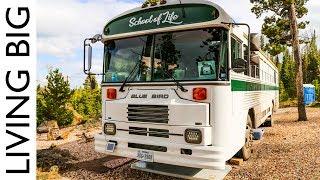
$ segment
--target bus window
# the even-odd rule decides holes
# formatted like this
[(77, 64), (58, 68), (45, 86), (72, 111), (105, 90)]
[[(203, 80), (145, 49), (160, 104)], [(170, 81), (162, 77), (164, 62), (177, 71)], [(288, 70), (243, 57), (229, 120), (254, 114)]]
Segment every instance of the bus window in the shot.
[(247, 67), (247, 60), (243, 59), (242, 54), (242, 43), (234, 38), (232, 36), (231, 41), (231, 55), (232, 67), (233, 71), (247, 75), (248, 72)]
[(173, 77), (178, 80), (227, 80), (227, 66), (228, 52), (227, 31), (219, 28), (208, 28), (206, 29), (178, 32), (170, 32), (156, 35), (154, 62), (154, 71), (153, 75), (154, 81), (165, 81), (172, 80)]
[[(107, 42), (105, 46), (105, 50), (106, 68), (106, 73), (104, 79), (105, 82), (123, 82), (129, 75), (132, 72), (133, 74), (131, 81), (151, 81), (151, 59), (150, 52), (152, 44), (153, 36), (142, 36), (138, 37), (131, 38), (112, 41)], [(135, 68), (137, 65), (140, 68)], [(133, 72), (134, 69), (137, 71)]]
[(242, 58), (241, 43), (234, 38), (231, 38), (231, 59), (234, 60), (239, 59), (237, 58)]
[(248, 55), (249, 51), (248, 46), (244, 44), (243, 46), (244, 50), (243, 52), (244, 54), (244, 59), (248, 61), (249, 61), (249, 59)]
[(260, 76), (260, 70), (258, 65), (256, 68), (256, 78), (258, 78), (259, 80)]

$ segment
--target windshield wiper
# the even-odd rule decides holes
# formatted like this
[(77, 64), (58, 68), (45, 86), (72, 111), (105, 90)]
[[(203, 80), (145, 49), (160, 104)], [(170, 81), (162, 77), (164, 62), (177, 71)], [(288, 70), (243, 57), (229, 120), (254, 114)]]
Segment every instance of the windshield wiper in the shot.
[(182, 84), (177, 80), (172, 76), (174, 75), (171, 75), (168, 71), (168, 70), (163, 69), (166, 75), (172, 79), (176, 84), (178, 88), (181, 88), (179, 89), (183, 92), (188, 92), (188, 90), (184, 88)]
[[(133, 69), (129, 74), (128, 76), (122, 84), (119, 90), (120, 92), (124, 92), (125, 91), (124, 88), (129, 79), (131, 79), (131, 76), (132, 78), (134, 72), (136, 71), (137, 67), (139, 67), (139, 65), (140, 65), (143, 58), (144, 47), (143, 46), (142, 53), (138, 55), (142, 56), (141, 57), (140, 60), (136, 63)], [(139, 53), (133, 52), (137, 54)]]
[(124, 92), (125, 91), (124, 88), (129, 79), (132, 77), (134, 71), (135, 72), (137, 68), (137, 66), (138, 68), (141, 62), (139, 61), (138, 61), (131, 72), (130, 72), (128, 76), (122, 84), (119, 90), (120, 92)]
[[(171, 78), (176, 84), (178, 88), (181, 88), (179, 89), (183, 92), (188, 92), (188, 90), (183, 87), (180, 82), (173, 77), (173, 75), (172, 75), (168, 72), (169, 71), (163, 68), (163, 70), (167, 76)], [(160, 47), (160, 56), (161, 58), (159, 59), (162, 59), (162, 55), (161, 50), (162, 50)]]

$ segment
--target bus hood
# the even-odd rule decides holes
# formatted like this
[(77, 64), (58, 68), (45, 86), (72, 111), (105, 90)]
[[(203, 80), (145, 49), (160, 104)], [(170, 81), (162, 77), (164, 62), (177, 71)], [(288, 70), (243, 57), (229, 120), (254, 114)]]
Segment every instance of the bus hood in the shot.
[(209, 126), (209, 111), (210, 105), (207, 103), (202, 103), (184, 99), (178, 96), (175, 89), (160, 89), (156, 90), (154, 89), (150, 90), (144, 89), (132, 89), (128, 92), (127, 96), (121, 99), (110, 101), (105, 101), (105, 116), (104, 116), (106, 120), (120, 121), (124, 122), (145, 123), (168, 124), (169, 125), (198, 126)]

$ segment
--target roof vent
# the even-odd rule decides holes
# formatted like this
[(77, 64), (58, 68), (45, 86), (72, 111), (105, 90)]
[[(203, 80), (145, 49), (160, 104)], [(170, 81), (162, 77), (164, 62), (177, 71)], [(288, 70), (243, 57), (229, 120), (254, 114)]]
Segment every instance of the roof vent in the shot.
[(147, 0), (143, 3), (142, 8), (145, 8), (149, 6), (150, 4), (150, 6), (154, 6), (158, 5), (158, 1), (160, 5), (166, 4), (168, 2), (165, 0)]

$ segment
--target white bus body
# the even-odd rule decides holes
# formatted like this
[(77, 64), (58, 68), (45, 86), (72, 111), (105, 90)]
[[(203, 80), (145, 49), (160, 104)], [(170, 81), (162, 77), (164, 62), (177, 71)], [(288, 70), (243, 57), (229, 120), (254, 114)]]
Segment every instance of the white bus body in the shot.
[[(240, 43), (238, 58), (245, 59), (247, 55), (245, 49), (248, 45), (248, 31), (242, 26), (227, 24), (220, 22), (234, 23), (221, 7), (215, 4), (204, 0), (181, 0), (182, 4), (175, 0), (168, 0), (167, 4), (144, 8), (137, 8), (121, 15), (110, 22), (115, 22), (123, 17), (129, 17), (133, 14), (152, 9), (160, 9), (172, 6), (179, 8), (185, 5), (186, 16), (188, 17), (189, 5), (202, 5), (214, 7), (219, 12), (219, 17), (211, 21), (180, 24), (179, 16), (167, 21), (177, 24), (166, 27), (139, 30), (131, 32), (129, 22), (127, 27), (129, 31), (121, 29), (121, 33), (117, 33), (109, 35), (104, 33), (101, 40), (105, 43), (120, 39), (124, 40), (132, 37), (169, 32), (174, 32), (206, 28), (223, 28), (227, 33), (228, 53), (227, 60), (227, 76), (221, 74), (222, 80), (179, 81), (188, 92), (183, 92), (173, 80), (162, 82), (126, 82), (123, 93), (120, 89), (123, 82), (109, 82), (105, 80), (102, 84), (102, 99), (103, 103), (102, 120), (102, 133), (95, 135), (95, 151), (103, 153), (147, 161), (188, 167), (223, 170), (227, 161), (231, 158), (245, 146), (246, 138), (246, 129), (248, 116), (250, 116), (252, 128), (257, 128), (267, 120), (278, 107), (278, 74), (277, 67), (260, 51), (251, 51), (251, 68), (246, 72), (235, 72), (232, 66), (233, 61), (232, 56), (236, 45), (230, 41)], [(206, 89), (206, 98), (202, 100), (194, 100), (194, 88)], [(132, 22), (132, 27), (136, 24), (145, 25), (152, 21), (144, 21), (137, 16)], [(200, 142), (187, 143), (186, 138), (199, 140), (199, 130), (201, 133)], [(117, 72), (113, 72), (112, 78), (114, 81)], [(149, 19), (160, 17), (156, 14)], [(153, 45), (156, 37), (152, 36)], [(107, 64), (104, 73), (108, 72)], [(154, 58), (153, 51), (149, 55)], [(114, 135), (106, 135), (106, 131)], [(250, 70), (252, 76), (248, 76)]]

